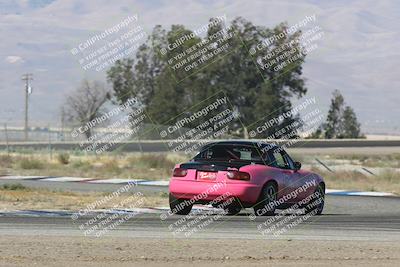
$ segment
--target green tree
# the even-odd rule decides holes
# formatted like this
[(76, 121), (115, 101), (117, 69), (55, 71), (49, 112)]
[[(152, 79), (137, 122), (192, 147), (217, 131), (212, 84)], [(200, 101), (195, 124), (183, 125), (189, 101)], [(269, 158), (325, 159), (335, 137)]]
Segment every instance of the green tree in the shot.
[[(232, 21), (231, 25), (226, 25), (222, 22), (214, 23), (208, 28), (207, 35), (203, 38), (196, 36), (187, 40), (178, 47), (172, 50), (167, 48), (183, 36), (193, 35), (192, 31), (187, 29), (182, 25), (173, 25), (169, 31), (165, 31), (160, 26), (156, 26), (146, 42), (140, 48), (132, 59), (119, 60), (108, 72), (108, 81), (113, 85), (115, 98), (120, 103), (124, 103), (129, 97), (136, 96), (145, 104), (147, 114), (157, 123), (174, 123), (174, 117), (183, 112), (191, 112), (191, 107), (217, 92), (223, 91), (227, 95), (234, 110), (240, 114), (240, 120), (235, 121), (233, 131), (247, 132), (243, 126), (262, 121), (271, 113), (275, 116), (290, 110), (293, 97), (301, 98), (307, 91), (302, 74), (302, 65), (304, 61), (304, 54), (278, 71), (270, 70), (261, 71), (256, 63), (263, 55), (250, 55), (249, 50), (254, 49), (264, 40), (281, 33), (287, 29), (287, 23), (282, 23), (272, 29), (255, 25), (240, 17)], [(193, 46), (208, 40), (214, 34), (221, 31), (231, 36), (226, 42), (229, 46), (228, 52), (220, 54), (214, 58), (204, 66), (197, 67), (190, 75), (182, 69), (172, 70), (167, 61)], [(276, 40), (263, 50), (263, 54), (276, 51), (281, 47), (287, 45), (300, 51), (300, 44), (296, 41), (302, 32), (296, 32)], [(288, 125), (299, 118), (294, 117), (284, 120), (278, 128)], [(222, 43), (216, 42), (210, 44), (214, 52), (221, 48)], [(268, 135), (274, 132), (273, 128), (263, 134)], [(277, 57), (286, 51), (275, 52)], [(209, 22), (217, 22), (213, 17)]]
[(362, 138), (360, 127), (360, 124), (357, 119), (354, 110), (350, 106), (346, 106), (345, 103), (344, 98), (338, 90), (334, 90), (332, 98), (326, 121), (314, 134), (313, 132), (312, 138), (319, 138), (324, 137), (328, 139), (339, 138)]
[(346, 107), (343, 113), (343, 138), (359, 138), (361, 137), (360, 124), (357, 120), (356, 115), (354, 111), (351, 107), (347, 106)]
[(333, 96), (331, 100), (331, 104), (328, 113), (325, 125), (325, 137), (329, 139), (334, 138), (336, 138), (340, 136), (342, 132), (342, 127), (343, 123), (342, 122), (344, 107), (344, 99), (340, 92), (336, 90), (333, 92)]
[(116, 61), (116, 63), (108, 70), (107, 74), (108, 82), (111, 83), (113, 88), (116, 99), (119, 104), (124, 104), (130, 97), (136, 97), (145, 105), (149, 105), (158, 87), (158, 78), (165, 68), (165, 63), (157, 51), (166, 44), (166, 32), (159, 26), (155, 26), (155, 27), (147, 42), (139, 47), (134, 59), (128, 58)]

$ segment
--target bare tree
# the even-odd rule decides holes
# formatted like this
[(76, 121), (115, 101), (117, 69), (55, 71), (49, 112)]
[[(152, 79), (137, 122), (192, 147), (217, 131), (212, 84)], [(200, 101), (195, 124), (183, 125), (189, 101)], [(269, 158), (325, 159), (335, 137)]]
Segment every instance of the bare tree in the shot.
[(96, 81), (89, 81), (85, 79), (77, 89), (67, 96), (65, 104), (65, 108), (66, 116), (67, 120), (82, 127), (87, 138), (89, 138), (92, 134), (92, 127), (85, 127), (86, 124), (101, 116), (104, 112), (103, 107), (107, 100), (109, 100), (111, 96), (109, 91), (106, 88), (103, 83)]

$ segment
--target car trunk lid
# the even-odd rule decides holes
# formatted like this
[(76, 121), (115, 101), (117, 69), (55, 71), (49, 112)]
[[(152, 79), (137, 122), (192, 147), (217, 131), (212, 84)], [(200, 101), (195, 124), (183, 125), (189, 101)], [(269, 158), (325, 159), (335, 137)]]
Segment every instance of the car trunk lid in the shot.
[(220, 182), (226, 180), (226, 172), (230, 170), (239, 170), (241, 167), (250, 164), (247, 162), (231, 162), (209, 161), (192, 161), (194, 162), (189, 162), (181, 164), (180, 168), (189, 170), (187, 171), (192, 175), (186, 175), (186, 179), (201, 181), (210, 182)]

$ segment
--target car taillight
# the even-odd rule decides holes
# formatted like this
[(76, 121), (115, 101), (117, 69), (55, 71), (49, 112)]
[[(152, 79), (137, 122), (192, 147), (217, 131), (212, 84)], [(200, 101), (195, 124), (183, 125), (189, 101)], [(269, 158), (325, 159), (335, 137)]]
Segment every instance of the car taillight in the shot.
[(236, 171), (229, 171), (227, 172), (227, 176), (229, 179), (238, 180), (250, 180), (250, 174), (246, 172)]
[(173, 172), (173, 176), (176, 177), (185, 177), (187, 174), (187, 169), (179, 168), (175, 168)]

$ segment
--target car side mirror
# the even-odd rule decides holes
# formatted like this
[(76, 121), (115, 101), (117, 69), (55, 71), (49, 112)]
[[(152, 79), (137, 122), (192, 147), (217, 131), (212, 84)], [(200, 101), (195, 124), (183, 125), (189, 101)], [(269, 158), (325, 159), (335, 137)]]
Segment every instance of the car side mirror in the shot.
[(295, 163), (294, 161), (294, 167), (296, 171), (301, 169), (301, 163), (296, 161)]

